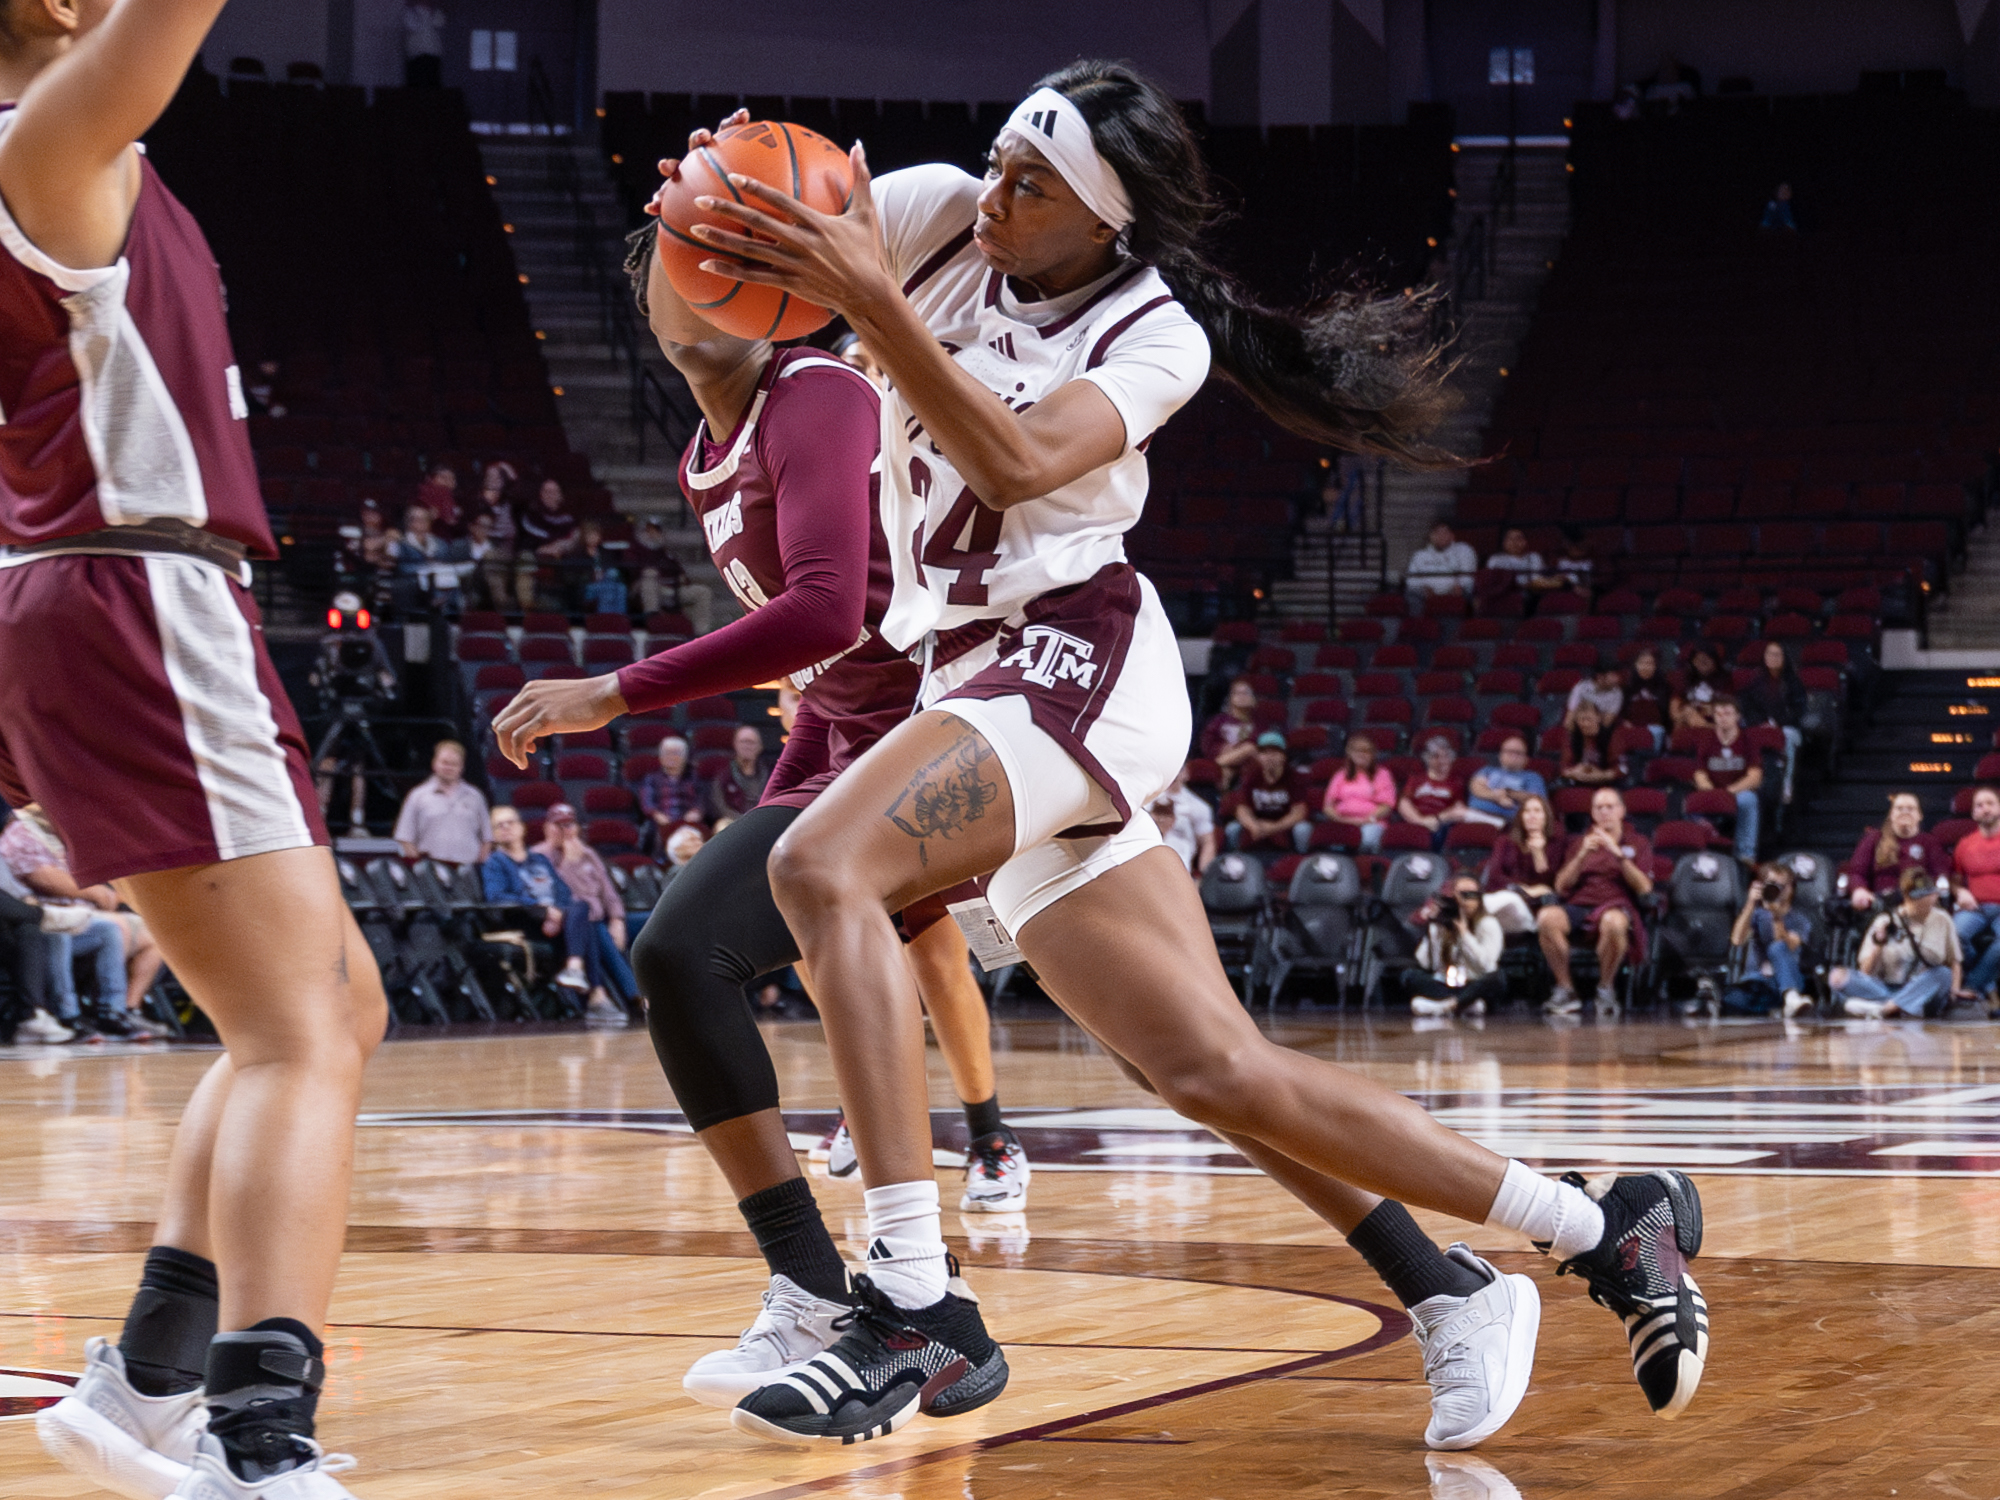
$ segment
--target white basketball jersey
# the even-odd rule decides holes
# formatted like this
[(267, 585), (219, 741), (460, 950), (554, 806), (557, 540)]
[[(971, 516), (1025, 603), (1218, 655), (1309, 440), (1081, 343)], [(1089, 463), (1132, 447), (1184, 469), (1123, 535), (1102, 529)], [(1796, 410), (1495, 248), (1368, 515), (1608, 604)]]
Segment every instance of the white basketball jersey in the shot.
[(1149, 487), (1144, 447), (1152, 434), (1207, 378), (1210, 355), (1206, 337), (1151, 267), (1129, 260), (1094, 284), (1046, 301), (1022, 303), (971, 243), (981, 181), (949, 166), (926, 166), (884, 175), (873, 186), (893, 269), (917, 312), (962, 368), (1015, 410), (1023, 410), (1075, 379), (1091, 380), (1106, 393), (1126, 425), (1126, 447), (1116, 460), (1045, 496), (997, 512), (980, 503), (892, 388), (883, 403), (881, 516), (895, 566), (894, 594), (881, 629), (892, 645), (907, 649), (929, 632), (1013, 614), (1039, 595), (1084, 582), (1108, 564), (1124, 560), (1123, 535), (1140, 519)]

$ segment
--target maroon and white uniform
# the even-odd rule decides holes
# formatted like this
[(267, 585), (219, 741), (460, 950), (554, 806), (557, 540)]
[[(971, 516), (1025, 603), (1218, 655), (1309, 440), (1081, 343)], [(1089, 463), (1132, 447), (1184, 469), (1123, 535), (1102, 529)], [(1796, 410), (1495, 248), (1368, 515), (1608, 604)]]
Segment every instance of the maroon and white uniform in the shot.
[(877, 512), (880, 394), (860, 371), (810, 349), (791, 349), (773, 357), (736, 432), (717, 442), (702, 424), (681, 461), (680, 484), (702, 525), (717, 568), (748, 613), (723, 628), (619, 670), (620, 690), (634, 713), (787, 676), (803, 694), (795, 726), (761, 801), (803, 808), (861, 753), (912, 713), (922, 673), (907, 653), (888, 645), (879, 628), (892, 591), (889, 549)]
[(1098, 385), (1124, 424), (1126, 444), (1113, 461), (1042, 497), (997, 512), (982, 505), (893, 390), (883, 404), (883, 528), (894, 538), (895, 590), (882, 630), (895, 645), (927, 643), (929, 666), (922, 702), (966, 718), (992, 746), (1015, 794), (1017, 854), (990, 880), (989, 899), (1012, 932), (1059, 897), (1161, 842), (1146, 805), (1173, 781), (1193, 730), (1179, 647), (1152, 585), (1126, 562), (1122, 537), (1141, 517), (1149, 485), (1144, 449), (1152, 435), (1207, 379), (1210, 356), (1206, 337), (1150, 266), (1128, 259), (1095, 283), (1046, 301), (1026, 302), (980, 255), (971, 238), (981, 182), (953, 167), (927, 166), (884, 175), (873, 186), (890, 259), (912, 305), (962, 368), (1018, 412), (1077, 380)]
[(246, 434), (244, 401), (227, 331), (220, 274), (201, 231), (142, 158), (140, 188), (124, 252), (113, 267), (79, 270), (61, 266), (30, 243), (0, 204), (0, 544), (0, 795), (17, 808), (36, 803), (71, 851), (78, 880), (85, 883), (326, 842), (297, 721), (268, 658), (243, 558), (276, 555)]

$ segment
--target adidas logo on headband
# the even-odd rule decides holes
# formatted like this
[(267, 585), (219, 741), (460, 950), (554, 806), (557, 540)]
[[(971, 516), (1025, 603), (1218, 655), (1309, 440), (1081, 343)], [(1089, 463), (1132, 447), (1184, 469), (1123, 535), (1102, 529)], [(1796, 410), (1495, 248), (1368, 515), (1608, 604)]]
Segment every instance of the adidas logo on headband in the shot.
[(1053, 139), (1058, 116), (1057, 112), (1053, 110), (1031, 112), (1027, 121), (1034, 127), (1041, 130), (1046, 137)]

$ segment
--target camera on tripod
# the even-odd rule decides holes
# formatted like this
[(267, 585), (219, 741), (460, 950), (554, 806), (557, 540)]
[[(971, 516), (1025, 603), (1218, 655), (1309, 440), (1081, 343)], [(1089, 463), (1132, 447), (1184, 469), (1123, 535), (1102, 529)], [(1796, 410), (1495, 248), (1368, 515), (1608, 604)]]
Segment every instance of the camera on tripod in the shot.
[(327, 633), (322, 637), (319, 660), (312, 679), (319, 693), (321, 712), (336, 712), (345, 719), (365, 719), (370, 713), (386, 708), (396, 695), (397, 678), (374, 628), (374, 617), (355, 594), (345, 591), (335, 595), (327, 611)]

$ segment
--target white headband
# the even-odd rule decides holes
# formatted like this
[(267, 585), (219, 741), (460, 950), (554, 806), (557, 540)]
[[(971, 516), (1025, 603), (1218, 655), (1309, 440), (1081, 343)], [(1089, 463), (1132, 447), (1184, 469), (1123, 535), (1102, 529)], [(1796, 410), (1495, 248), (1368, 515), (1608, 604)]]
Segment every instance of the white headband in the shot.
[(1128, 227), (1134, 217), (1126, 191), (1113, 167), (1097, 152), (1087, 121), (1069, 99), (1049, 87), (1038, 88), (1018, 105), (1000, 134), (1011, 133), (1037, 149), (1099, 219), (1117, 231)]

